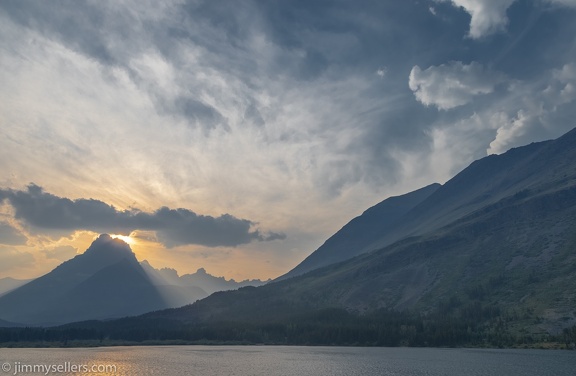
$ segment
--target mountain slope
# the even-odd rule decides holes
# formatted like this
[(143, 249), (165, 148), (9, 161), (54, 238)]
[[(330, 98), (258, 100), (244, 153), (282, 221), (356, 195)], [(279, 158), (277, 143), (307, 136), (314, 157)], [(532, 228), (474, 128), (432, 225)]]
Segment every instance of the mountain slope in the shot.
[[(104, 338), (112, 340), (143, 341), (179, 340), (194, 343), (235, 342), (240, 343), (378, 345), (395, 346), (547, 346), (553, 341), (556, 347), (572, 348), (576, 346), (576, 181), (576, 129), (556, 140), (514, 149), (502, 155), (488, 157), (475, 162), (412, 209), (403, 219), (403, 227), (412, 222), (417, 233), (351, 259), (316, 269), (304, 274), (258, 287), (246, 287), (233, 291), (219, 292), (188, 306), (149, 313), (141, 316), (103, 322), (94, 321), (67, 325), (50, 334), (59, 338), (70, 329), (89, 334), (92, 339)], [(3, 336), (29, 336), (28, 332), (6, 330)], [(37, 338), (45, 340), (46, 332), (38, 331)], [(361, 227), (355, 236), (361, 236)]]
[(21, 280), (8, 277), (0, 279), (0, 297), (13, 290), (31, 281), (29, 280)]
[(404, 215), (435, 192), (441, 184), (433, 184), (401, 196), (391, 197), (368, 209), (361, 215), (353, 219), (301, 263), (288, 273), (277, 279), (280, 280), (303, 274), (309, 271), (334, 263), (346, 260), (369, 250), (368, 246), (382, 238), (383, 234), (393, 231)]
[[(576, 130), (572, 130), (558, 140), (535, 143), (523, 147), (512, 149), (501, 155), (491, 155), (473, 163), (452, 179), (442, 186), (434, 185), (424, 188), (426, 193), (404, 212), (394, 212), (388, 217), (389, 221), (380, 224), (378, 218), (370, 218), (368, 211), (351, 222), (322, 246), (299, 265), (280, 279), (290, 277), (322, 266), (341, 261), (359, 254), (381, 248), (412, 236), (419, 236), (435, 231), (468, 215), (473, 212), (522, 190), (536, 188), (542, 191), (563, 189), (570, 184), (569, 176), (574, 174), (576, 167), (572, 161), (576, 159)], [(343, 232), (348, 227), (352, 227), (353, 221), (364, 221), (352, 231)], [(350, 245), (351, 249), (341, 251)]]
[(143, 313), (155, 309), (168, 307), (137, 261), (128, 244), (118, 239), (113, 239), (108, 235), (104, 234), (94, 241), (85, 253), (62, 264), (49, 273), (11, 292), (0, 298), (0, 318), (8, 321), (47, 325), (89, 319), (118, 317)]
[(0, 319), (0, 328), (6, 328), (21, 327), (25, 325), (17, 323), (10, 322), (3, 320)]
[(181, 283), (185, 286), (196, 286), (204, 290), (209, 294), (220, 291), (234, 290), (240, 288), (248, 286), (253, 286), (255, 287), (263, 285), (267, 283), (267, 281), (255, 280), (250, 280), (236, 281), (233, 279), (227, 280), (223, 277), (216, 277), (208, 274), (204, 268), (200, 268), (195, 273), (182, 275), (180, 278)]
[(247, 286), (261, 286), (269, 281), (253, 280), (246, 280), (237, 282), (233, 279), (228, 280), (223, 277), (217, 277), (210, 274), (203, 268), (199, 268), (195, 273), (187, 274), (179, 276), (176, 270), (167, 268), (159, 269), (154, 269), (147, 261), (143, 261), (141, 265), (157, 286), (176, 286), (180, 287), (182, 291), (186, 291), (187, 294), (194, 293), (199, 297), (188, 302), (197, 300), (218, 291), (223, 291), (232, 290)]
[[(127, 243), (104, 234), (99, 236), (85, 252), (62, 264), (49, 273), (9, 292), (0, 297), (0, 320), (7, 322), (16, 322), (31, 325), (55, 325), (77, 321), (99, 319), (108, 319), (136, 315), (151, 311), (182, 306), (204, 298), (214, 291), (223, 289), (230, 290), (246, 284), (263, 284), (259, 281), (246, 281), (239, 283), (212, 276), (202, 270), (195, 274), (179, 277), (176, 271), (171, 269), (156, 270), (146, 262), (139, 262)], [(198, 286), (204, 286), (208, 291)]]
[[(258, 323), (273, 322), (327, 307), (343, 308), (355, 312), (373, 312), (378, 309), (413, 310), (481, 319), (489, 314), (508, 324), (505, 329), (513, 333), (556, 333), (576, 323), (575, 303), (576, 299), (576, 131), (572, 131), (559, 139), (515, 149), (503, 155), (488, 157), (474, 163), (415, 208), (406, 223), (416, 223), (416, 212), (425, 218), (416, 232), (429, 228), (435, 229), (420, 235), (405, 237), (399, 241), (349, 260), (317, 269), (305, 274), (257, 288), (246, 288), (231, 292), (215, 294), (190, 306), (151, 314), (144, 317), (167, 319), (190, 323), (232, 321)], [(428, 221), (440, 222), (432, 227)]]

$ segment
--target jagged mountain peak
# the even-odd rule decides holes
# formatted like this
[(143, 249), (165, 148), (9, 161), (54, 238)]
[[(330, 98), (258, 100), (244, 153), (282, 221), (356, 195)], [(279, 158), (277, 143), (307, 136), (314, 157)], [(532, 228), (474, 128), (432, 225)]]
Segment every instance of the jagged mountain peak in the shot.
[(117, 263), (125, 259), (134, 264), (138, 264), (138, 260), (129, 245), (121, 239), (114, 238), (108, 234), (101, 234), (90, 246), (83, 254), (80, 254), (58, 266), (55, 270), (61, 272), (68, 274), (81, 275), (92, 274), (103, 268)]
[(118, 238), (114, 238), (108, 234), (102, 234), (95, 240), (94, 240), (90, 247), (86, 250), (84, 254), (87, 255), (106, 252), (109, 253), (113, 252), (123, 254), (127, 256), (134, 255), (134, 254), (128, 243)]

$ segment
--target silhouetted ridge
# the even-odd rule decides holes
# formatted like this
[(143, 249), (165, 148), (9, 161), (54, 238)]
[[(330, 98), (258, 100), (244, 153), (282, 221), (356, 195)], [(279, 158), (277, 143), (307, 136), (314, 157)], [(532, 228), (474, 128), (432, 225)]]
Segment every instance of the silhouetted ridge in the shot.
[(54, 270), (65, 274), (74, 280), (68, 282), (78, 282), (80, 281), (72, 276), (76, 275), (81, 279), (88, 275), (94, 274), (101, 269), (110, 265), (115, 264), (124, 259), (130, 260), (132, 262), (138, 263), (136, 258), (129, 245), (120, 239), (114, 238), (107, 234), (103, 234), (98, 237), (84, 253), (76, 256), (72, 259), (65, 262), (60, 265)]
[(32, 281), (27, 284), (8, 293), (0, 298), (0, 318), (7, 321), (38, 325), (49, 325), (75, 321), (119, 317), (138, 314), (153, 310), (169, 307), (142, 268), (128, 244), (107, 234), (101, 234), (85, 252), (65, 262), (47, 274)]
[(228, 290), (251, 284), (262, 284), (261, 281), (228, 281), (221, 277), (213, 277), (202, 268), (195, 274), (190, 274), (179, 277), (175, 269), (166, 269), (156, 270), (147, 261), (139, 262), (128, 244), (121, 239), (113, 238), (107, 234), (101, 234), (85, 252), (62, 264), (43, 276), (11, 291), (0, 297), (0, 325), (8, 325), (15, 322), (27, 325), (53, 325), (78, 321), (100, 319), (108, 319), (141, 314), (146, 312), (177, 307), (192, 303), (207, 296), (214, 291)]
[[(573, 303), (576, 297), (576, 129), (556, 140), (536, 143), (476, 161), (412, 208), (393, 226), (381, 231), (381, 248), (376, 241), (370, 245), (374, 250), (344, 261), (332, 264), (261, 287), (215, 294), (194, 304), (178, 309), (152, 313), (141, 318), (151, 320), (176, 320), (192, 328), (220, 328), (222, 322), (234, 323), (239, 327), (257, 328), (269, 334), (278, 330), (285, 339), (299, 325), (305, 338), (301, 343), (309, 343), (310, 333), (321, 333), (325, 323), (334, 325), (326, 332), (327, 343), (343, 333), (342, 324), (333, 315), (325, 316), (326, 321), (313, 320), (303, 324), (303, 318), (323, 310), (336, 308), (349, 313), (359, 313), (350, 326), (351, 334), (357, 330), (356, 322), (370, 315), (415, 314), (418, 322), (411, 329), (428, 328), (438, 336), (451, 337), (457, 332), (468, 342), (473, 334), (478, 345), (485, 345), (486, 338), (493, 338), (496, 344), (523, 342), (528, 343), (548, 342), (550, 334), (574, 342), (576, 330), (576, 314)], [(381, 223), (374, 214), (396, 200), (390, 199), (365, 212), (328, 240), (323, 247), (352, 242), (343, 235), (350, 234), (362, 244)], [(370, 320), (368, 333), (381, 332), (386, 339), (391, 328), (408, 328), (395, 318), (375, 330)], [(321, 247), (304, 262), (322, 256), (328, 258), (330, 249)], [(223, 335), (226, 340), (239, 337)], [(429, 337), (421, 344), (429, 345)]]
[(442, 185), (432, 184), (415, 191), (399, 196), (391, 197), (368, 209), (361, 215), (353, 219), (295, 268), (277, 280), (293, 277), (321, 267), (346, 260), (370, 250), (369, 246), (388, 232), (392, 232), (401, 219), (413, 208), (432, 194)]
[(84, 255), (100, 255), (104, 254), (108, 255), (115, 254), (121, 254), (126, 257), (134, 256), (129, 244), (118, 238), (113, 238), (108, 234), (101, 234), (91, 245), (85, 252)]
[(491, 155), (474, 162), (443, 185), (434, 184), (403, 196), (392, 197), (369, 209), (360, 216), (351, 221), (294, 269), (278, 279), (296, 276), (321, 267), (343, 261), (363, 253), (376, 250), (414, 236), (419, 236), (436, 231), (461, 219), (488, 205), (492, 205), (519, 192), (537, 188), (541, 193), (566, 188), (572, 183), (570, 176), (576, 172), (576, 130), (572, 130), (563, 136), (555, 140), (533, 143), (525, 146), (511, 149), (501, 155)]

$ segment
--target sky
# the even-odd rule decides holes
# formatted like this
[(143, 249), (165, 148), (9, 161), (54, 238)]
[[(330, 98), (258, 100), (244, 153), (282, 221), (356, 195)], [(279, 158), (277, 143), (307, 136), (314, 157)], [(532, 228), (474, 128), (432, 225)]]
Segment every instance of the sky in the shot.
[(403, 194), (434, 182), (444, 183), (476, 159), (533, 142), (559, 137), (576, 125), (576, 0), (240, 0), (138, 0), (50, 1), (0, 0), (0, 277), (35, 278), (85, 250), (100, 232), (125, 237), (138, 257), (157, 267), (176, 268), (182, 275), (203, 267), (211, 274), (236, 279), (273, 278), (288, 272), (348, 221), (387, 197)]

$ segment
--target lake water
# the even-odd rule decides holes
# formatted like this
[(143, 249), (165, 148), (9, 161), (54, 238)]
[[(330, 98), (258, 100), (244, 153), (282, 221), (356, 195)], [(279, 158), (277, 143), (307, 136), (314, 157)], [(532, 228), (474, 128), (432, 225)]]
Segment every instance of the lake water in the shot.
[[(274, 376), (278, 375), (383, 376), (391, 375), (408, 376), (491, 376), (498, 375), (515, 376), (576, 375), (576, 351), (530, 350), (448, 349), (414, 348), (357, 348), (333, 347), (233, 346), (161, 346), (155, 347), (119, 347), (79, 349), (0, 349), (0, 375), (24, 375), (28, 374), (67, 375), (172, 375), (231, 376), (235, 375)], [(79, 367), (75, 372), (66, 372), (74, 367)]]

